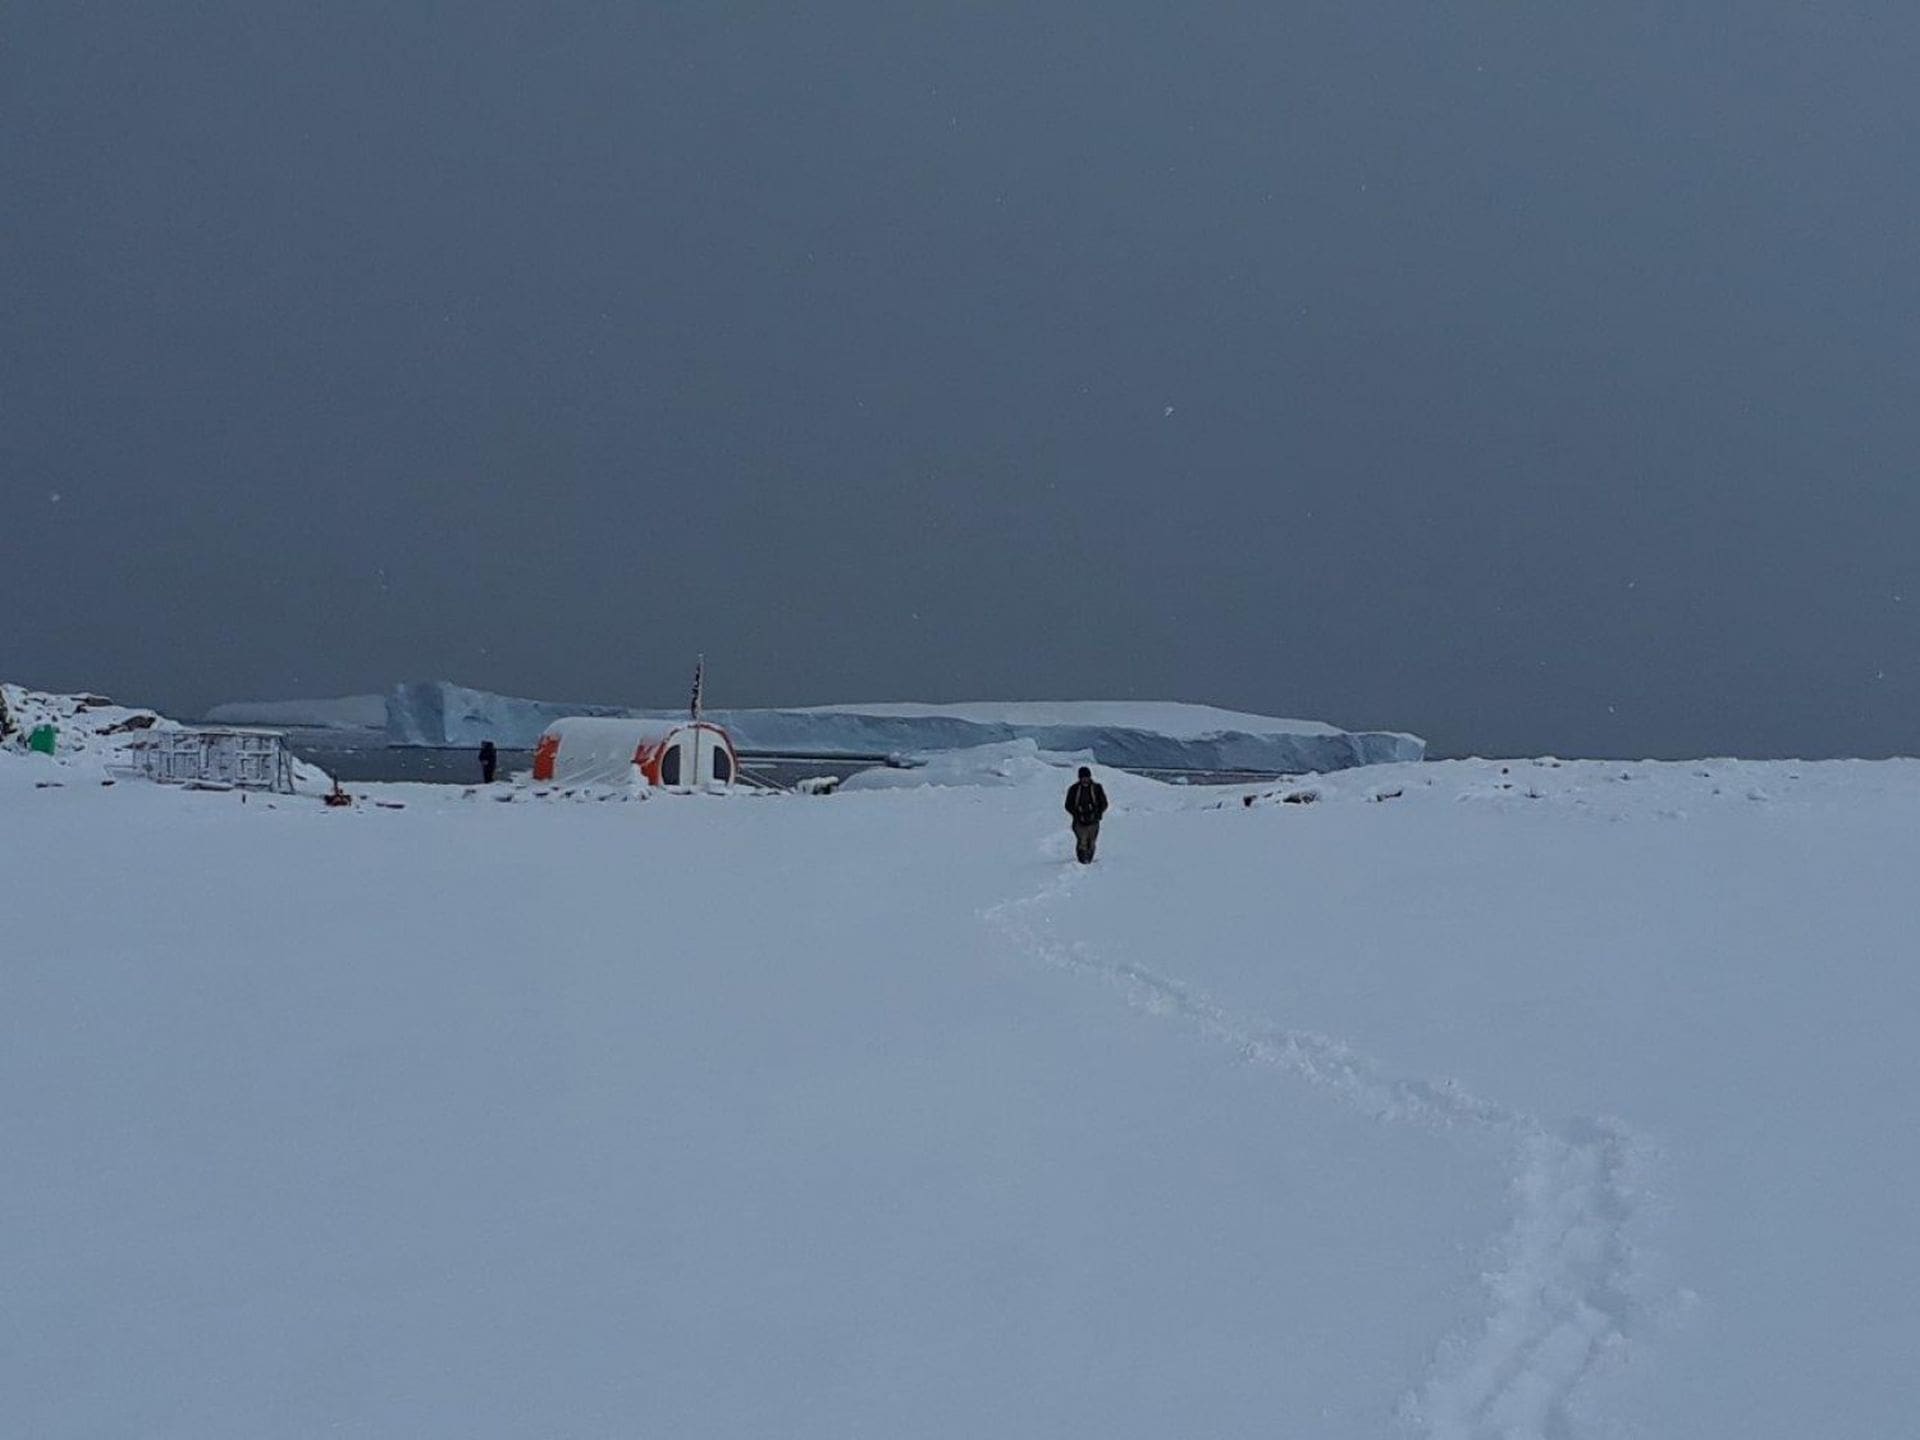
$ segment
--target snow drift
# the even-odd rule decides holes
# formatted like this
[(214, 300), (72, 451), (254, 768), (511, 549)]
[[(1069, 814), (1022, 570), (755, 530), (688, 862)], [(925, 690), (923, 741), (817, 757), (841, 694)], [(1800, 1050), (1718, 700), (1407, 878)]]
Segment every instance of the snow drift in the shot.
[[(846, 778), (838, 787), (844, 792), (931, 787), (957, 788), (1010, 786), (1028, 783), (1040, 778), (1053, 779), (1061, 772), (1092, 760), (1090, 754), (1042, 751), (1031, 739), (1024, 739), (958, 750), (938, 751), (903, 757), (899, 764), (862, 770)], [(1072, 777), (1060, 776), (1063, 786)]]
[[(1295, 773), (1422, 758), (1425, 743), (1416, 736), (1389, 732), (1349, 732), (1321, 723), (1252, 715), (1204, 706), (1156, 702), (1065, 702), (943, 705), (889, 703), (781, 709), (712, 710), (706, 717), (727, 729), (742, 752), (874, 757), (958, 750), (1030, 740), (1040, 751), (1087, 754), (1098, 764), (1131, 769)], [(394, 745), (467, 748), (489, 738), (505, 748), (530, 748), (550, 721), (571, 715), (674, 719), (684, 712), (517, 699), (436, 681), (397, 685), (387, 699), (387, 739)]]

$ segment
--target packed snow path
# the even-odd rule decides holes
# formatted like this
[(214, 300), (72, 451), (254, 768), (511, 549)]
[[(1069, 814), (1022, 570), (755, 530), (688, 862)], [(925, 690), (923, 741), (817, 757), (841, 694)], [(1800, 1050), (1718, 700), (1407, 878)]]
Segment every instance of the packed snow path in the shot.
[(1573, 1434), (1579, 1386), (1589, 1372), (1620, 1351), (1634, 1318), (1634, 1280), (1624, 1231), (1632, 1209), (1634, 1146), (1623, 1126), (1581, 1119), (1557, 1132), (1529, 1116), (1476, 1098), (1451, 1082), (1400, 1078), (1335, 1039), (1232, 1013), (1178, 981), (1130, 960), (1101, 956), (1083, 942), (1061, 938), (1061, 918), (1089, 871), (1066, 869), (1031, 896), (990, 906), (982, 915), (1015, 949), (1051, 966), (1111, 986), (1136, 1010), (1164, 1017), (1258, 1065), (1314, 1087), (1370, 1120), (1494, 1132), (1514, 1148), (1513, 1222), (1500, 1247), (1501, 1267), (1485, 1281), (1494, 1309), (1477, 1338), (1450, 1346), (1423, 1389), (1403, 1406), (1402, 1415), (1436, 1440), (1540, 1440)]

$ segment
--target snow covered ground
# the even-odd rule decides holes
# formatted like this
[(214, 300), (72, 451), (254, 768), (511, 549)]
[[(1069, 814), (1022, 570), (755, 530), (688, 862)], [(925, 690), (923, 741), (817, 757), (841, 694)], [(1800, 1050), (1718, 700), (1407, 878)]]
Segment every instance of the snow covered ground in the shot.
[(1920, 764), (1477, 762), (1379, 767), (1243, 794), (1108, 777), (1116, 806), (1094, 868), (1071, 866), (1057, 772), (1027, 753), (985, 785), (806, 797), (495, 800), (449, 787), (373, 787), (352, 811), (131, 784), (35, 789), (51, 761), (0, 753), (6, 959), (0, 970), (0, 1435), (730, 1436), (1899, 1437), (1920, 1413), (1920, 1229), (1914, 1222)]

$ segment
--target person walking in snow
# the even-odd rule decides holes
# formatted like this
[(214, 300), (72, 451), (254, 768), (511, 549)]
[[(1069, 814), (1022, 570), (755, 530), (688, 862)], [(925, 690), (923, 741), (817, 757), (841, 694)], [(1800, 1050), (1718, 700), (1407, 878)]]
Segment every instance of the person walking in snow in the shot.
[(482, 771), (483, 784), (491, 785), (495, 780), (497, 769), (497, 750), (491, 738), (483, 741), (479, 749), (478, 757)]
[(1093, 780), (1091, 770), (1084, 766), (1079, 769), (1077, 782), (1067, 791), (1065, 808), (1071, 819), (1076, 845), (1076, 858), (1082, 865), (1093, 862), (1101, 820), (1108, 807), (1107, 797), (1102, 786)]

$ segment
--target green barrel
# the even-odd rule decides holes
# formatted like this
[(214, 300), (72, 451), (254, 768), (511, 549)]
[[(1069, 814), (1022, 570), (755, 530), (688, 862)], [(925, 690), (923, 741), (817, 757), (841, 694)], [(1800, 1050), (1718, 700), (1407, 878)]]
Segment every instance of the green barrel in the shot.
[(33, 729), (28, 736), (28, 747), (31, 751), (51, 756), (55, 754), (57, 735), (56, 728), (51, 724), (41, 724)]

